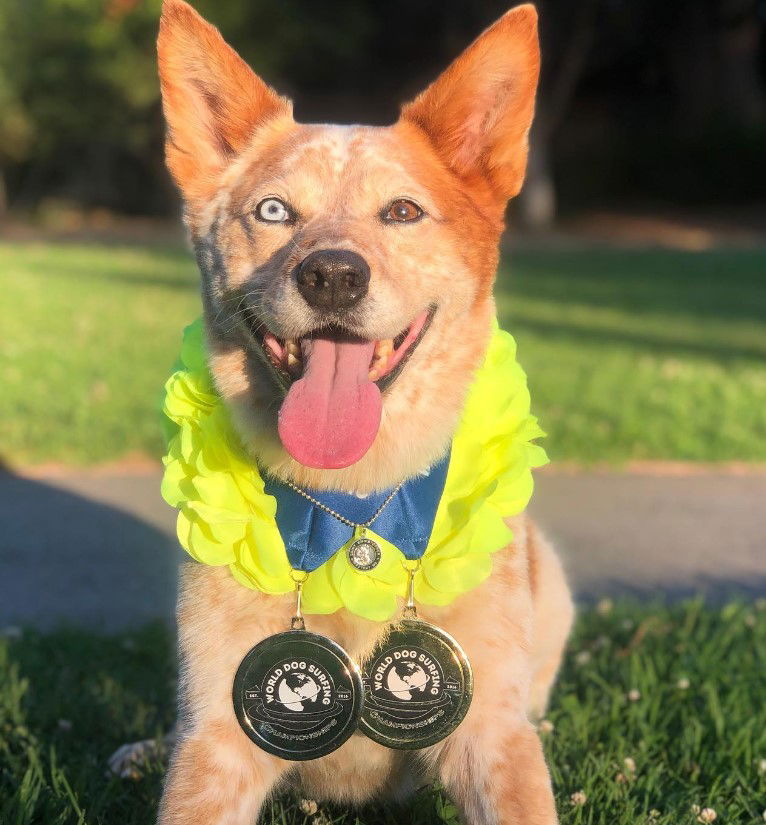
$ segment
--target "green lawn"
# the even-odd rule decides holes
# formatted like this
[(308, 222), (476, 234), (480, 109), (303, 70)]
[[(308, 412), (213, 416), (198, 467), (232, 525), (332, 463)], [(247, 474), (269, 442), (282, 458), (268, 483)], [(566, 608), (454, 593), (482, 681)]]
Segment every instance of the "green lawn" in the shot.
[[(548, 718), (554, 729), (543, 734), (563, 825), (586, 823), (614, 825), (693, 825), (692, 805), (713, 808), (724, 825), (762, 825), (766, 799), (766, 675), (766, 604), (732, 604), (720, 609), (693, 601), (671, 607), (620, 605), (610, 611), (595, 608), (581, 615)], [(70, 630), (44, 636), (29, 632), (19, 639), (0, 642), (0, 822), (10, 825), (82, 825), (147, 825), (158, 800), (162, 766), (155, 763), (138, 782), (105, 777), (105, 760), (117, 745), (166, 730), (172, 724), (173, 658), (169, 634), (155, 626), (136, 634), (107, 638)], [(411, 820), (400, 810), (368, 809), (357, 814), (335, 809), (324, 810), (325, 821), (345, 825), (397, 825), (405, 820), (420, 825), (453, 824), (454, 813), (439, 791), (425, 790), (415, 801)], [(294, 798), (275, 800), (263, 822), (269, 825), (308, 825), (314, 818), (303, 816)], [(587, 800), (581, 805), (572, 805), (571, 796), (582, 791)]]
[(658, 459), (718, 461), (739, 460), (766, 461), (766, 249), (698, 252), (585, 250), (581, 251), (529, 251), (514, 256), (501, 276), (498, 305), (503, 324), (517, 336), (522, 364), (528, 372), (534, 404), (549, 435), (547, 444), (552, 457), (583, 462)]
[[(518, 337), (521, 360), (530, 375), (534, 406), (550, 436), (546, 444), (554, 460), (623, 462), (634, 459), (766, 460), (766, 249), (699, 252), (572, 250), (539, 249), (513, 253), (501, 272), (498, 292), (501, 321)], [(155, 408), (164, 379), (177, 351), (180, 329), (199, 312), (196, 269), (190, 254), (180, 248), (0, 243), (0, 369), (4, 388), (0, 396), (0, 458), (13, 465), (55, 461), (84, 464), (114, 459), (132, 453), (157, 454), (161, 446)]]
[(157, 408), (164, 381), (178, 350), (180, 330), (200, 312), (195, 269), (191, 256), (181, 249), (112, 247), (50, 244), (17, 245), (0, 243), (0, 329), (0, 359), (4, 391), (0, 395), (1, 458), (12, 465), (56, 461), (81, 464), (115, 459), (132, 452), (158, 454), (161, 446)]

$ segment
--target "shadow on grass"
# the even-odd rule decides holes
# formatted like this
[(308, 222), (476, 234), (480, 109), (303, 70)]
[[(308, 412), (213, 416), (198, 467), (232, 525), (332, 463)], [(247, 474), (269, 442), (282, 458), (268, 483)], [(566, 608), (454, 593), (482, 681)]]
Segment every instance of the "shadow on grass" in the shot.
[(177, 276), (166, 276), (155, 274), (141, 274), (126, 266), (107, 269), (80, 268), (75, 265), (57, 265), (55, 269), (45, 271), (45, 277), (76, 280), (78, 283), (87, 280), (98, 284), (106, 282), (110, 284), (120, 284), (128, 286), (175, 290), (189, 292), (193, 291), (198, 285), (198, 276), (194, 260), (189, 256), (188, 272), (181, 273)]
[(178, 562), (181, 557), (174, 539), (129, 513), (58, 487), (51, 483), (0, 472), (0, 625), (30, 625), (44, 629), (58, 626), (62, 621), (104, 632), (139, 625), (159, 616), (171, 621), (174, 613)]
[(631, 314), (652, 313), (674, 314), (701, 319), (725, 319), (763, 323), (766, 319), (766, 250), (720, 250), (701, 252), (642, 250), (525, 250), (512, 251), (505, 259), (499, 275), (499, 290), (510, 294), (568, 305), (586, 304), (594, 307), (619, 309)]
[(631, 583), (624, 578), (604, 576), (597, 586), (584, 586), (578, 589), (577, 602), (589, 607), (606, 596), (611, 598), (624, 599), (635, 605), (655, 602), (659, 604), (673, 604), (691, 599), (701, 599), (709, 606), (718, 606), (733, 601), (751, 600), (766, 597), (766, 575), (736, 576), (721, 577), (706, 575), (699, 575), (689, 584), (672, 581), (659, 585)]
[(553, 321), (525, 318), (514, 318), (513, 313), (502, 313), (501, 323), (515, 335), (520, 334), (526, 331), (540, 335), (545, 335), (548, 340), (562, 339), (575, 345), (579, 343), (598, 346), (605, 352), (609, 345), (635, 347), (644, 352), (663, 356), (680, 355), (701, 356), (723, 362), (739, 359), (749, 359), (761, 361), (766, 357), (766, 330), (763, 346), (745, 346), (729, 345), (718, 342), (708, 344), (703, 341), (694, 341), (682, 338), (673, 337), (671, 329), (667, 331), (672, 334), (661, 337), (649, 334), (643, 335), (617, 328), (601, 329), (596, 327), (569, 323), (559, 320)]
[[(170, 730), (174, 724), (175, 664), (171, 632), (157, 622), (131, 634), (104, 636), (73, 628), (45, 635), (30, 630), (8, 646), (0, 637), (0, 678), (5, 694), (0, 701), (0, 727), (7, 732), (11, 721), (14, 725), (4, 747), (0, 747), (0, 821), (28, 825), (39, 822), (99, 825), (145, 825), (154, 821), (166, 764), (158, 758), (143, 767), (141, 776), (131, 780), (118, 779), (105, 771), (109, 755), (121, 744), (158, 736)], [(438, 813), (447, 803), (440, 792), (427, 787), (408, 800), (406, 808), (378, 805), (351, 812), (347, 806), (321, 806), (324, 817), (335, 825), (398, 825), (405, 820), (420, 825), (439, 825), (445, 821)], [(300, 808), (300, 798), (287, 792), (267, 803), (260, 822), (301, 825), (311, 821)], [(35, 792), (23, 798), (19, 791), (24, 776)]]
[[(584, 821), (567, 801), (572, 790), (584, 788), (595, 815), (587, 821), (623, 825), (648, 821), (647, 806), (662, 804), (662, 825), (683, 821), (693, 801), (706, 800), (728, 813), (726, 821), (746, 825), (759, 816), (756, 768), (764, 743), (759, 663), (763, 655), (766, 625), (762, 606), (736, 602), (717, 609), (698, 599), (670, 606), (655, 598), (651, 603), (625, 600), (581, 614), (570, 643), (549, 716), (556, 732), (544, 740), (564, 825)], [(67, 630), (45, 635), (30, 631), (10, 643), (0, 638), (0, 819), (22, 825), (144, 825), (154, 821), (164, 767), (159, 761), (148, 766), (142, 779), (130, 782), (105, 775), (106, 757), (121, 743), (164, 733), (173, 723), (174, 674), (171, 633), (156, 623), (136, 632), (109, 637), (80, 630)], [(321, 806), (322, 820), (330, 825), (456, 825), (453, 811), (439, 790), (425, 789), (400, 808)], [(284, 796), (266, 804), (263, 825), (306, 825), (314, 818), (301, 810), (296, 797)], [(635, 756), (639, 767), (631, 794), (613, 779), (626, 754)]]

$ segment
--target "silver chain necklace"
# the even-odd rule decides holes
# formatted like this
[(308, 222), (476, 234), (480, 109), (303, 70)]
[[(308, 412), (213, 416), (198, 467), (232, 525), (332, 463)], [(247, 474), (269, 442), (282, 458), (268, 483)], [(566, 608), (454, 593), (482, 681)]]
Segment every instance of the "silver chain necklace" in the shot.
[(354, 522), (329, 507), (287, 479), (285, 484), (315, 506), (348, 526), (353, 528), (355, 537), (347, 549), (347, 556), (350, 563), (357, 569), (361, 571), (369, 571), (378, 565), (382, 555), (382, 550), (378, 543), (366, 535), (366, 529), (370, 527), (394, 498), (404, 484), (404, 480), (397, 485), (378, 508), (369, 520), (363, 523)]

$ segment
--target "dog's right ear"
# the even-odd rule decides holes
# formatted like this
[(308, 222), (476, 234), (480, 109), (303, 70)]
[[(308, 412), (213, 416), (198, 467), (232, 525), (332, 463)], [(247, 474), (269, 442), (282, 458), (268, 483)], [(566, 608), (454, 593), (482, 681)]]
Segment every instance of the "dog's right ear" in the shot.
[(164, 113), (167, 122), (166, 153), (167, 163), (173, 177), (187, 200), (205, 199), (214, 192), (221, 172), (247, 146), (258, 127), (273, 118), (291, 116), (292, 104), (265, 84), (223, 39), (217, 29), (208, 23), (184, 0), (164, 0), (158, 42), (158, 61)]

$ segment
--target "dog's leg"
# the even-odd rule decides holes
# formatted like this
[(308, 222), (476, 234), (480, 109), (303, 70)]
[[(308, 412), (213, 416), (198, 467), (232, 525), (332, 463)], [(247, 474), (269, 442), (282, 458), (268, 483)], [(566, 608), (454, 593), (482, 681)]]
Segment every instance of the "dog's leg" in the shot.
[(527, 546), (530, 586), (532, 594), (533, 612), (532, 676), (528, 706), (529, 717), (536, 721), (544, 716), (551, 690), (556, 678), (575, 614), (572, 598), (562, 565), (552, 546), (540, 532), (532, 521), (527, 521)]
[(541, 744), (535, 730), (526, 720), (520, 719), (510, 725), (500, 717), (494, 722), (495, 731), (490, 735), (485, 723), (477, 730), (461, 730), (458, 738), (453, 735), (443, 749), (438, 760), (440, 777), (447, 791), (461, 812), (465, 825), (557, 825), (558, 821), (548, 771), (544, 759)]
[[(466, 650), (473, 665), (475, 690), (472, 704), (464, 721), (443, 744), (435, 746), (426, 756), (434, 765), (447, 791), (460, 809), (466, 825), (556, 825), (557, 819), (550, 779), (537, 732), (526, 716), (537, 666), (534, 650), (537, 639), (535, 628), (536, 606), (551, 583), (541, 576), (541, 566), (531, 547), (538, 540), (534, 529), (523, 516), (511, 524), (516, 538), (510, 552), (497, 556), (492, 578), (463, 599), (445, 619), (465, 638)], [(558, 633), (555, 655), (561, 654)]]
[(290, 764), (260, 750), (247, 736), (238, 723), (232, 704), (231, 692), (237, 667), (250, 646), (257, 640), (283, 628), (285, 608), (276, 599), (271, 607), (267, 598), (256, 595), (236, 582), (227, 569), (189, 563), (181, 565), (178, 616), (180, 661), (178, 742), (171, 758), (158, 818), (159, 825), (253, 825), (265, 800)]
[(254, 825), (263, 804), (283, 773), (285, 763), (260, 751), (238, 727), (236, 719), (208, 723), (186, 736), (181, 736), (172, 757), (159, 810), (157, 825)]

